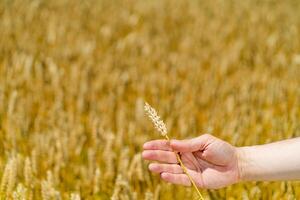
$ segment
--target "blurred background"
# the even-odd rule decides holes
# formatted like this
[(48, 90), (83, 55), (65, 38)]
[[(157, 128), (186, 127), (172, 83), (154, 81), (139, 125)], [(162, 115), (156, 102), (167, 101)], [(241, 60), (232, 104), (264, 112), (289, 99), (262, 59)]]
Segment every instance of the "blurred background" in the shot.
[[(1, 180), (0, 191), (1, 199), (70, 199), (74, 200), (87, 199), (137, 200), (196, 199), (196, 192), (191, 188), (171, 185), (161, 181), (158, 176), (148, 173), (147, 163), (141, 159), (142, 144), (148, 140), (161, 138), (144, 115), (143, 106), (145, 100), (156, 108), (168, 127), (170, 137), (180, 139), (194, 137), (204, 133), (210, 133), (237, 146), (260, 144), (300, 136), (300, 1), (294, 0), (281, 1), (269, 0), (218, 0), (214, 1), (196, 0), (185, 1), (177, 0), (73, 0), (0, 0), (0, 174)], [(219, 190), (200, 190), (206, 199), (300, 199), (300, 182), (252, 182), (238, 184)]]

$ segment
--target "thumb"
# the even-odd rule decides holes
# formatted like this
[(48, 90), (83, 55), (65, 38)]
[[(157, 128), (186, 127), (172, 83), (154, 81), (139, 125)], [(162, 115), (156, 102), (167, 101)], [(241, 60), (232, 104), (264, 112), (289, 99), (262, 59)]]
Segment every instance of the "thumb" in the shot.
[(182, 152), (192, 152), (202, 150), (204, 150), (207, 145), (209, 140), (212, 136), (208, 134), (205, 134), (198, 137), (192, 139), (182, 140), (171, 140), (170, 144), (171, 148), (175, 151)]

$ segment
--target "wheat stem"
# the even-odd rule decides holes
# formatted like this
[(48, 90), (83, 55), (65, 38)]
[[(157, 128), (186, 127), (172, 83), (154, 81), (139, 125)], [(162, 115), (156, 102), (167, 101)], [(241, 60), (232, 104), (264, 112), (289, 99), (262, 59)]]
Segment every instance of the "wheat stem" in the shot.
[[(183, 163), (179, 155), (179, 153), (174, 152), (178, 161), (180, 164), (180, 165), (184, 172), (188, 177), (193, 186), (197, 192), (198, 196), (199, 196), (199, 200), (204, 200), (204, 199), (199, 190), (197, 186), (192, 178), (188, 172), (187, 169)], [(169, 139), (168, 135), (165, 135), (166, 141), (167, 139), (170, 143), (170, 137)]]

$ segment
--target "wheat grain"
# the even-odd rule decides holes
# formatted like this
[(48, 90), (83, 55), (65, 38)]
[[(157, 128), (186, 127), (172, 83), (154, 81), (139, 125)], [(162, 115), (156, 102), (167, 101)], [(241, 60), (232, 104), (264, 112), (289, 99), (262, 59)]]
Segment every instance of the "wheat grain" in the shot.
[(148, 116), (152, 121), (156, 129), (160, 132), (162, 136), (166, 136), (167, 134), (167, 129), (164, 123), (160, 118), (157, 113), (155, 109), (150, 106), (147, 102), (145, 102), (144, 109), (148, 115)]

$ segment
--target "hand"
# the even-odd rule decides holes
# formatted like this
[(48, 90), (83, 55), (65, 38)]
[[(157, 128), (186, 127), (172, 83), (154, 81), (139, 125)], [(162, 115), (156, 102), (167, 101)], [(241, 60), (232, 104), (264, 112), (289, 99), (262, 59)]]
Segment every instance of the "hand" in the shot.
[(186, 175), (178, 163), (175, 153), (172, 151), (179, 152), (183, 163), (186, 167), (188, 172), (198, 187), (212, 189), (219, 188), (238, 182), (239, 178), (239, 173), (237, 152), (236, 148), (228, 143), (208, 134), (205, 134), (193, 139), (185, 140), (172, 140), (169, 142), (166, 140), (155, 140), (147, 142), (143, 145), (144, 150), (142, 155), (145, 160), (157, 161), (160, 163), (151, 163), (148, 168), (155, 173), (160, 173), (161, 178), (167, 182), (189, 186), (191, 183)]

